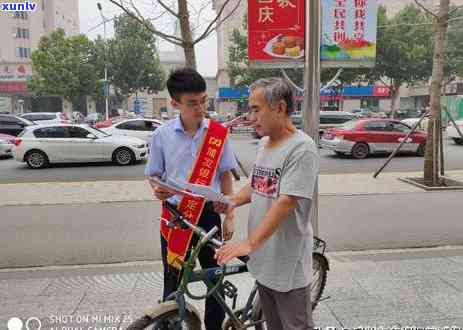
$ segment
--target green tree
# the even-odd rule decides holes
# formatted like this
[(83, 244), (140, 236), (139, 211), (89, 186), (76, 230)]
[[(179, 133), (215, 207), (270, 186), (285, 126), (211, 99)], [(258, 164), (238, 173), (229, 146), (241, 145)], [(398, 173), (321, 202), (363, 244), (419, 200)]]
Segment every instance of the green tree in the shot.
[(383, 81), (391, 90), (391, 110), (393, 113), (399, 108), (399, 88), (404, 84), (411, 85), (419, 81), (426, 81), (430, 78), (432, 70), (432, 39), (433, 31), (428, 16), (413, 5), (408, 5), (400, 11), (392, 18), (387, 18), (385, 7), (379, 7), (378, 16), (377, 53), (376, 65), (365, 78), (371, 81)]
[(28, 88), (34, 95), (51, 95), (60, 96), (71, 102), (74, 97), (91, 94), (95, 91), (96, 77), (96, 73), (94, 67), (91, 62), (91, 55), (94, 50), (93, 42), (83, 35), (66, 37), (63, 29), (58, 29), (49, 36), (42, 37), (36, 50), (31, 55), (33, 70), (34, 73), (32, 78), (28, 83)]
[(115, 18), (114, 24), (115, 30), (115, 36), (106, 43), (99, 37), (95, 42), (95, 50), (93, 62), (98, 69), (98, 73), (99, 77), (104, 77), (104, 64), (108, 63), (108, 79), (111, 85), (115, 87), (117, 94), (126, 97), (140, 91), (146, 91), (150, 93), (159, 91), (164, 88), (165, 74), (161, 66), (155, 43), (155, 39), (152, 33), (144, 26), (134, 19), (125, 14), (123, 14)]
[[(462, 51), (463, 47), (463, 19), (456, 19), (454, 20), (450, 19), (448, 23), (447, 39), (446, 46), (444, 68), (445, 83), (449, 82), (457, 76), (462, 77), (463, 75), (463, 55)], [(452, 17), (463, 17), (463, 8), (454, 7), (449, 11), (453, 11)]]

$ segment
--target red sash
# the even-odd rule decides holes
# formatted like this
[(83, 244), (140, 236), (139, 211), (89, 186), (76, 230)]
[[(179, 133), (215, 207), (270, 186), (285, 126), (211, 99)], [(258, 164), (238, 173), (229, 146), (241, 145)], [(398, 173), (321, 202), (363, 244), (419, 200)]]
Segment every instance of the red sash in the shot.
[[(209, 125), (196, 160), (188, 182), (207, 186), (211, 185), (219, 164), (228, 132), (227, 128), (216, 122), (210, 120)], [(168, 243), (167, 252), (167, 263), (175, 268), (180, 269), (187, 253), (193, 233), (191, 229), (185, 230), (177, 228), (171, 229), (163, 222), (161, 222), (161, 233)], [(196, 198), (185, 195), (182, 199), (178, 208), (183, 215), (188, 218), (190, 222), (197, 225), (206, 201), (202, 198)], [(162, 217), (169, 220), (171, 216), (167, 210), (163, 208), (162, 213)]]

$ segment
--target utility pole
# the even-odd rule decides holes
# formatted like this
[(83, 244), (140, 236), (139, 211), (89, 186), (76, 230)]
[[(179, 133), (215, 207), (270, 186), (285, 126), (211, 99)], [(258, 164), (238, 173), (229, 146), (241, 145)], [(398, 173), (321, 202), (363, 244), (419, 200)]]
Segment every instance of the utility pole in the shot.
[(103, 35), (104, 43), (104, 59), (105, 57), (104, 72), (105, 77), (104, 80), (104, 85), (105, 105), (105, 119), (108, 120), (109, 118), (109, 106), (108, 102), (109, 92), (108, 78), (107, 71), (107, 66), (106, 35), (106, 23), (107, 21), (104, 15), (103, 15), (101, 3), (98, 2), (97, 5), (98, 9), (103, 20), (104, 30), (104, 37)]
[[(305, 89), (304, 98), (304, 108), (302, 112), (303, 120), (303, 126), (304, 130), (314, 141), (318, 146), (319, 138), (320, 78), (320, 43), (321, 21), (321, 7), (320, 0), (305, 0), (305, 15), (306, 19), (305, 30), (305, 59), (304, 82)], [(318, 235), (318, 180), (316, 183), (312, 206), (312, 224), (315, 235)]]

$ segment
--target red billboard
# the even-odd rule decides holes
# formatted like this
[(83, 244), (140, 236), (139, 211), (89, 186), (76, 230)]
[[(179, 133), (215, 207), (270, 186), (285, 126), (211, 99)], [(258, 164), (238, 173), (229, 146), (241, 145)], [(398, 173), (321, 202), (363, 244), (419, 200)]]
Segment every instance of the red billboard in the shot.
[(387, 86), (375, 86), (373, 92), (373, 96), (380, 97), (388, 97), (390, 93), (390, 88)]
[(5, 93), (24, 93), (28, 92), (27, 87), (27, 85), (25, 81), (8, 81), (4, 82), (0, 81), (0, 92)]
[(248, 55), (250, 63), (269, 63), (270, 65), (284, 62), (291, 63), (303, 62), (304, 58), (305, 0), (248, 0)]

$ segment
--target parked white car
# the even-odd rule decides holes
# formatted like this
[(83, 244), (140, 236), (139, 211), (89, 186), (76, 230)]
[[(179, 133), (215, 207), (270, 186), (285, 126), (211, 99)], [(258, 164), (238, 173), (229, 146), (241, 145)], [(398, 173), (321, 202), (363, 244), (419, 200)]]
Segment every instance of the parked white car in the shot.
[[(456, 144), (463, 145), (463, 139), (460, 135), (455, 127), (451, 121), (450, 121), (447, 127), (447, 136), (452, 139), (453, 139)], [(459, 128), (460, 132), (462, 132), (463, 134), (463, 120), (457, 120), (455, 121)]]
[(71, 122), (67, 116), (63, 113), (59, 112), (30, 112), (32, 113), (28, 113), (21, 115), (21, 117), (36, 123), (39, 124), (60, 124), (71, 123)]
[(8, 157), (12, 156), (12, 152), (14, 145), (15, 136), (13, 136), (5, 134), (0, 134), (0, 157)]
[(116, 136), (129, 136), (139, 138), (143, 140), (149, 144), (154, 131), (157, 128), (163, 124), (161, 121), (155, 119), (145, 118), (137, 118), (133, 119), (129, 119), (118, 122), (108, 127), (101, 128), (101, 130), (109, 134)]
[(47, 167), (51, 163), (78, 162), (98, 162), (111, 161), (119, 165), (128, 165), (140, 160), (146, 159), (148, 155), (148, 150), (146, 142), (138, 138), (123, 136), (113, 136), (87, 125), (69, 124), (62, 124), (60, 125), (42, 125), (32, 126), (21, 133), (15, 141), (16, 146), (13, 151), (14, 158), (20, 162), (26, 162), (29, 167), (35, 169)]

